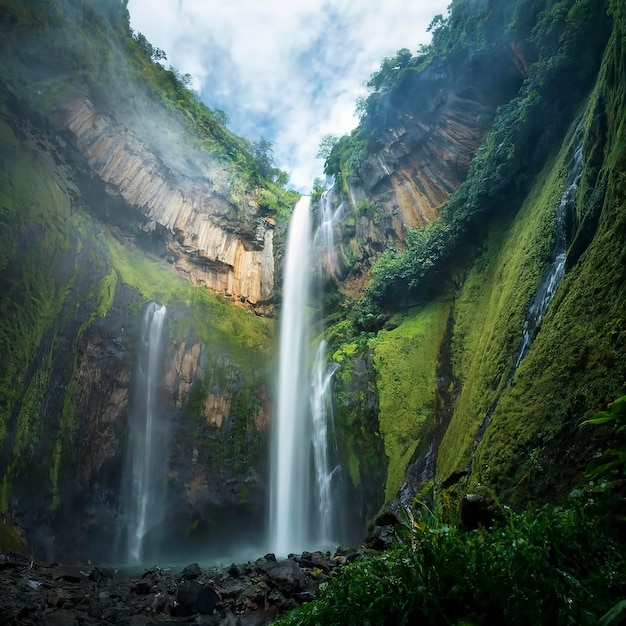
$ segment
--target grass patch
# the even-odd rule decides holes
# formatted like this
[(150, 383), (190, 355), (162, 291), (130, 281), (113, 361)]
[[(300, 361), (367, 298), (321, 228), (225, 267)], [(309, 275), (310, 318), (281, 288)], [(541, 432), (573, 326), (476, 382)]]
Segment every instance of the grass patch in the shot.
[(402, 483), (407, 465), (427, 425), (433, 422), (435, 411), (435, 382), (439, 347), (444, 335), (450, 304), (442, 302), (434, 302), (418, 310), (410, 312), (401, 324), (392, 331), (381, 330), (375, 338), (369, 341), (373, 349), (379, 399), (379, 414), (380, 432), (383, 436), (385, 451), (389, 461), (385, 495), (386, 502), (395, 497)]
[[(626, 582), (626, 564), (622, 548), (593, 518), (584, 514), (580, 506), (572, 505), (565, 508), (547, 508), (536, 514), (531, 510), (519, 515), (509, 513), (504, 526), (490, 530), (464, 532), (440, 523), (416, 523), (403, 545), (344, 567), (340, 574), (321, 587), (315, 600), (278, 619), (276, 626), (348, 626), (400, 624), (459, 625), (524, 624), (618, 624), (623, 616), (623, 586)], [(615, 621), (600, 621), (613, 610), (617, 613)]]
[(181, 280), (175, 273), (161, 262), (147, 257), (131, 245), (121, 243), (112, 236), (107, 236), (106, 242), (112, 263), (122, 282), (136, 288), (141, 294), (143, 301), (138, 303), (142, 308), (148, 301), (156, 301), (164, 304), (188, 307), (186, 314), (172, 319), (170, 325), (174, 341), (181, 341), (192, 330), (208, 349), (223, 348), (239, 366), (248, 371), (262, 363), (266, 365), (273, 355), (274, 322), (237, 307), (223, 297), (215, 295), (206, 288), (194, 286)]

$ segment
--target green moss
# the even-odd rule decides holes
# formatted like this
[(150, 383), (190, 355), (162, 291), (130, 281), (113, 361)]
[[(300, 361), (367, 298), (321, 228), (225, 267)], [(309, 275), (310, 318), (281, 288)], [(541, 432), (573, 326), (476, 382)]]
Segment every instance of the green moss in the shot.
[(403, 481), (407, 465), (426, 428), (433, 423), (435, 412), (435, 382), (439, 347), (444, 335), (450, 304), (443, 302), (434, 302), (416, 311), (410, 312), (402, 323), (392, 331), (380, 331), (370, 344), (373, 348), (379, 398), (379, 410), (380, 432), (384, 441), (385, 452), (389, 460), (385, 497), (387, 501), (394, 498)]
[(4, 521), (0, 519), (0, 553), (6, 554), (7, 553), (16, 553), (21, 554), (25, 552), (25, 547), (14, 529)]
[(539, 177), (512, 224), (500, 224), (492, 230), (457, 295), (454, 306), (455, 323), (452, 342), (453, 369), (462, 386), (452, 419), (439, 450), (437, 469), (439, 476), (445, 479), (465, 466), (481, 423), (506, 384), (521, 342), (521, 331), (527, 309), (537, 289), (551, 254), (554, 226), (554, 214), (563, 191), (570, 145), (568, 143), (557, 160), (551, 160)]
[(224, 349), (239, 365), (247, 370), (270, 365), (269, 361), (273, 355), (271, 342), (274, 330), (274, 321), (257, 316), (234, 305), (222, 297), (216, 296), (204, 287), (198, 287), (182, 281), (172, 270), (161, 262), (150, 259), (131, 246), (122, 244), (109, 235), (106, 242), (112, 263), (119, 275), (121, 281), (137, 289), (141, 294), (145, 303), (152, 300), (163, 303), (188, 307), (190, 313), (172, 320), (170, 326), (174, 341), (181, 341), (192, 330), (207, 347)]
[[(586, 130), (594, 135), (586, 144), (591, 153), (601, 148), (604, 155), (598, 170), (598, 179), (603, 181), (606, 189), (598, 218), (597, 232), (563, 281), (542, 324), (541, 330), (508, 389), (504, 393), (477, 453), (474, 469), (478, 479), (494, 484), (501, 492), (514, 491), (516, 501), (523, 502), (542, 493), (557, 497), (567, 489), (578, 472), (582, 473), (587, 458), (581, 453), (591, 445), (588, 432), (579, 432), (578, 425), (626, 390), (626, 307), (623, 297), (623, 289), (626, 282), (626, 252), (624, 246), (626, 226), (626, 144), (624, 137), (626, 118), (624, 98), (626, 75), (623, 53), (626, 30), (623, 25), (613, 34), (599, 77), (599, 86), (590, 97), (589, 108), (596, 111), (606, 106), (606, 132), (599, 134), (592, 124)], [(569, 476), (569, 482), (563, 483), (561, 476)]]
[(100, 293), (100, 301), (97, 310), (97, 316), (104, 317), (107, 315), (113, 304), (118, 281), (118, 275), (115, 269), (111, 269), (102, 281)]
[[(23, 389), (26, 374), (44, 335), (61, 309), (66, 292), (66, 284), (59, 277), (59, 268), (70, 248), (70, 233), (74, 223), (68, 191), (53, 159), (40, 151), (34, 144), (17, 136), (9, 122), (10, 115), (4, 108), (0, 108), (0, 138), (4, 149), (0, 153), (0, 283), (0, 353), (4, 356), (0, 365), (0, 444), (5, 438), (9, 419), (21, 395), (27, 392)], [(35, 401), (31, 392), (29, 405)]]

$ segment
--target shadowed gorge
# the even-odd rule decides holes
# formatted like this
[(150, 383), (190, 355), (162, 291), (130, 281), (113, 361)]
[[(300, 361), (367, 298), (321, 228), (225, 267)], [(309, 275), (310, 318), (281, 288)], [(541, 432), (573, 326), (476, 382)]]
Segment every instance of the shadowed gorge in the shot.
[(0, 1), (0, 590), (0, 616), (9, 624), (190, 623), (220, 626), (280, 624), (620, 624), (626, 617), (625, 503), (626, 493), (626, 10), (621, 0), (457, 0), (430, 24), (431, 43), (382, 59), (356, 106), (360, 121), (348, 135), (324, 139), (325, 174), (302, 199), (274, 163), (269, 141), (252, 142), (227, 130), (226, 115), (201, 103), (185, 75), (163, 63), (165, 54), (131, 29), (126, 3), (115, 0)]

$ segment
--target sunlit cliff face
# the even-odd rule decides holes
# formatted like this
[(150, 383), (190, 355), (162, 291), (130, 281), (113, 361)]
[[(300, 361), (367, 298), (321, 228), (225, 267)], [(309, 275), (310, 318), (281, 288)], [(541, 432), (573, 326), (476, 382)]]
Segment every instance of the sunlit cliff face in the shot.
[(158, 231), (169, 252), (168, 261), (196, 284), (202, 284), (246, 307), (254, 307), (272, 298), (274, 281), (273, 226), (269, 221), (254, 216), (254, 205), (248, 206), (248, 216), (235, 216), (227, 200), (228, 189), (224, 172), (209, 162), (199, 162), (194, 178), (167, 166), (137, 135), (108, 115), (99, 113), (88, 99), (80, 98), (67, 103), (62, 124), (75, 136), (77, 145), (93, 169), (103, 181), (109, 194), (122, 197), (129, 206), (138, 210), (139, 226), (144, 233)]

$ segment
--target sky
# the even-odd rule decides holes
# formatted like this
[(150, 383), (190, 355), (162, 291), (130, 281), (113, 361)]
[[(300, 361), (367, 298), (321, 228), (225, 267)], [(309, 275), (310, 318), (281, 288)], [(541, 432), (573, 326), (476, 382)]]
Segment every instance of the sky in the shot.
[(354, 114), (356, 97), (367, 94), (365, 83), (385, 57), (394, 55), (401, 47), (416, 52), (419, 46), (431, 42), (426, 30), (435, 14), (447, 14), (448, 0), (130, 0), (128, 6), (133, 30), (143, 33), (152, 44), (167, 53), (166, 64), (192, 76), (191, 87), (208, 106), (224, 110), (228, 117), (230, 130), (254, 142), (262, 138), (272, 142), (275, 165), (290, 174), (290, 185), (303, 193), (310, 191), (315, 177), (323, 177), (323, 161), (316, 158), (321, 139), (328, 134), (343, 135), (358, 124)]

